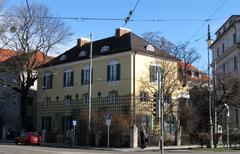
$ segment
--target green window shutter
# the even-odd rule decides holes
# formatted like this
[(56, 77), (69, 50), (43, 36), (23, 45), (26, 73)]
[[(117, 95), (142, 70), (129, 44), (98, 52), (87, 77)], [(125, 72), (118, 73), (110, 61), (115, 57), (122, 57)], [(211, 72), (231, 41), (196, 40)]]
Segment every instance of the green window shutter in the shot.
[(64, 72), (63, 85), (65, 88), (66, 86), (66, 72)]
[(84, 70), (81, 70), (81, 85), (84, 85)]
[(50, 85), (49, 89), (52, 89), (52, 87), (53, 75), (51, 73), (50, 78)]
[(153, 80), (153, 66), (150, 65), (150, 69), (149, 72), (150, 70), (149, 76), (150, 74), (149, 79), (150, 77), (150, 82), (154, 81)]
[(117, 64), (117, 80), (120, 80), (120, 72), (121, 74), (120, 68), (120, 64)]
[(107, 65), (107, 81), (110, 81), (110, 65)]
[[(91, 74), (92, 72), (91, 77), (91, 83), (93, 83), (93, 69), (92, 67), (92, 71)], [(89, 73), (90, 73), (90, 72), (89, 71)]]
[(71, 86), (73, 86), (74, 80), (74, 72), (72, 70), (71, 75), (71, 83), (70, 81)]
[(43, 83), (43, 89), (46, 89), (46, 76), (44, 74)]

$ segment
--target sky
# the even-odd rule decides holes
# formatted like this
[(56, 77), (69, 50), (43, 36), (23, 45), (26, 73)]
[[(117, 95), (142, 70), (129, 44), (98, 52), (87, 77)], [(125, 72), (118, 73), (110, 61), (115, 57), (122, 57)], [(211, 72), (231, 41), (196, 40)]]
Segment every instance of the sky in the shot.
[[(211, 28), (211, 33), (213, 40), (215, 37), (215, 33), (226, 20), (232, 15), (240, 15), (240, 0), (28, 0), (29, 3), (36, 1), (47, 5), (50, 11), (53, 16), (64, 17), (93, 18), (122, 19), (126, 18), (130, 10), (133, 10), (136, 5), (136, 7), (131, 18), (134, 20), (149, 20), (147, 21), (130, 21), (124, 26), (124, 21), (116, 20), (65, 20), (66, 25), (69, 26), (74, 34), (69, 42), (57, 50), (59, 54), (70, 48), (76, 45), (77, 39), (81, 37), (89, 37), (91, 32), (93, 36), (93, 40), (97, 40), (115, 35), (115, 28), (124, 27), (129, 29), (136, 34), (140, 36), (146, 32), (154, 32), (158, 31), (163, 36), (175, 44), (189, 42), (189, 48), (195, 48), (201, 56), (201, 59), (194, 63), (200, 70), (207, 71), (207, 25), (210, 24)], [(12, 5), (26, 4), (26, 0), (5, 0), (4, 8), (11, 8)], [(207, 19), (211, 19), (208, 21), (204, 21)]]

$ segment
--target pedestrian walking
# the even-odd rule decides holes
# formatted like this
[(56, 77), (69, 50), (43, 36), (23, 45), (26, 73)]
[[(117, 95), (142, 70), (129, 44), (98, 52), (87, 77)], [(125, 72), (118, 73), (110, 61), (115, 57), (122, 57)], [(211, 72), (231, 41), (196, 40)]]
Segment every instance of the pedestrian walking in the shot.
[(145, 132), (143, 128), (141, 128), (140, 132), (140, 136), (141, 146), (139, 146), (143, 149), (146, 148), (146, 137)]

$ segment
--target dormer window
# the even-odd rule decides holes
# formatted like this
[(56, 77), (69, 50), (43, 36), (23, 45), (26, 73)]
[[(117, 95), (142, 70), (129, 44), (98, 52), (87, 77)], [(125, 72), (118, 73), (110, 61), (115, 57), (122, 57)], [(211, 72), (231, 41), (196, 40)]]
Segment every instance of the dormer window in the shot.
[(102, 47), (100, 52), (102, 53), (110, 51), (109, 50), (109, 46), (104, 46)]
[(66, 60), (66, 55), (62, 55), (60, 58), (60, 61)]
[(155, 50), (153, 46), (151, 45), (147, 45), (146, 48), (146, 50), (154, 52)]
[(79, 53), (79, 57), (83, 57), (86, 56), (86, 51), (82, 51)]

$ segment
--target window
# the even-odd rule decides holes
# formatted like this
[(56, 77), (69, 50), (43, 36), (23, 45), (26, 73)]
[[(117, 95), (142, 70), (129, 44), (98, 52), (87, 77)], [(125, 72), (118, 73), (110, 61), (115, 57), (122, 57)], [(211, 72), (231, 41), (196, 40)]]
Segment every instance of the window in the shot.
[(217, 49), (217, 57), (221, 56), (220, 55), (220, 51), (218, 47)]
[(42, 119), (42, 131), (44, 128), (47, 132), (51, 132), (51, 117), (47, 116), (43, 116)]
[(52, 89), (52, 78), (53, 80), (52, 74), (45, 74), (44, 76), (43, 89)]
[(79, 53), (79, 57), (83, 57), (86, 56), (86, 51), (82, 51)]
[(88, 85), (90, 81), (90, 71), (89, 66), (86, 66), (82, 69), (81, 74), (81, 84), (84, 85)]
[(74, 75), (72, 70), (68, 70), (64, 72), (64, 87), (68, 87), (73, 86), (73, 83)]
[(233, 44), (237, 43), (236, 42), (236, 33), (233, 33)]
[(100, 52), (103, 53), (109, 51), (109, 46), (104, 46), (102, 47)]
[(109, 92), (109, 102), (112, 103), (116, 103), (117, 102), (118, 92), (119, 91), (115, 91), (113, 90)]
[(222, 52), (224, 52), (225, 51), (224, 42), (222, 45)]
[(65, 106), (70, 106), (72, 99), (70, 95), (66, 95), (68, 96), (65, 96), (64, 102)]
[(237, 70), (238, 65), (237, 67), (238, 64), (237, 59), (237, 58), (238, 57), (234, 56), (234, 70)]
[(164, 95), (164, 99), (166, 104), (171, 104), (172, 102), (172, 98), (171, 94), (168, 93)]
[(149, 100), (149, 93), (146, 91), (140, 91), (140, 102), (145, 102)]
[(160, 66), (156, 65), (150, 65), (150, 82), (157, 82), (158, 78), (158, 70), (162, 69), (161, 68)]
[(62, 55), (60, 58), (60, 61), (66, 60), (66, 55)]
[(72, 129), (73, 127), (72, 123), (73, 119), (72, 116), (63, 116), (62, 119), (62, 131), (65, 132)]
[(223, 64), (222, 67), (223, 73), (225, 73), (225, 64)]
[(89, 96), (88, 93), (84, 93), (86, 94), (83, 94), (83, 104), (88, 104), (89, 100)]
[(146, 50), (154, 52), (155, 50), (153, 46), (151, 45), (147, 45), (146, 48)]
[(45, 99), (44, 97), (44, 107), (49, 107), (49, 105), (51, 101), (50, 97), (46, 97)]
[(107, 80), (108, 82), (115, 81), (119, 81), (120, 79), (120, 65), (119, 63), (114, 61), (115, 62), (110, 63), (107, 67)]

